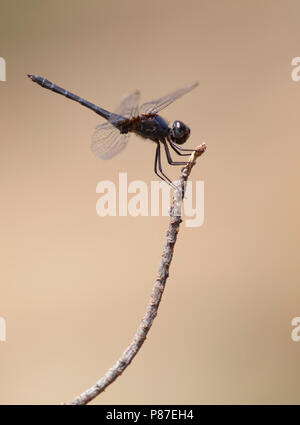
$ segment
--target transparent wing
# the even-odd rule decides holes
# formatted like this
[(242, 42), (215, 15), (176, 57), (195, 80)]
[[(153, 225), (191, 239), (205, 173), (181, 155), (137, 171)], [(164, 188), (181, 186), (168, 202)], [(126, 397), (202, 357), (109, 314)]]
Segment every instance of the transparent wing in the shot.
[(107, 122), (97, 126), (94, 133), (92, 137), (91, 149), (94, 154), (102, 159), (109, 159), (113, 157), (123, 150), (127, 146), (129, 134), (121, 134), (120, 131), (109, 122)]
[(195, 83), (173, 92), (165, 96), (153, 101), (147, 102), (142, 105), (141, 104), (140, 111), (139, 109), (140, 114), (155, 114), (157, 113), (176, 100), (190, 91), (197, 86), (198, 86), (198, 82), (195, 82)]
[(109, 159), (115, 156), (125, 148), (128, 142), (129, 134), (121, 134), (119, 130), (112, 124), (116, 124), (120, 125), (124, 119), (128, 119), (138, 115), (138, 106), (140, 95), (139, 91), (135, 91), (135, 92), (128, 94), (124, 97), (119, 105), (111, 116), (110, 121), (97, 126), (92, 137), (91, 149), (94, 154), (102, 159)]
[(125, 95), (121, 102), (114, 112), (116, 114), (124, 116), (122, 117), (131, 118), (137, 116), (138, 116), (138, 106), (140, 97), (140, 93), (139, 91), (135, 91), (135, 92)]

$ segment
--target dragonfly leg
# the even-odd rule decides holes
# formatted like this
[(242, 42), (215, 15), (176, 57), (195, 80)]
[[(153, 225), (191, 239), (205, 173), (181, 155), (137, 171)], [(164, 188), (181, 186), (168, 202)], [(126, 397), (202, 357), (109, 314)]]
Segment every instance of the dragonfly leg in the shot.
[(173, 161), (170, 154), (169, 148), (166, 142), (164, 142), (164, 145), (165, 149), (168, 162), (171, 165), (186, 165), (186, 162), (180, 161), (181, 162)]
[(192, 154), (190, 153), (183, 153), (178, 150), (177, 147), (175, 147), (171, 142), (170, 144), (171, 147), (178, 155), (183, 156), (189, 156)]
[(195, 150), (191, 149), (185, 149), (178, 145), (169, 138), (168, 139), (168, 140), (172, 149), (179, 155), (184, 156), (188, 156), (191, 154), (189, 153), (181, 153), (184, 152), (192, 152)]
[[(157, 142), (157, 146), (156, 150), (154, 166), (154, 171), (157, 176), (168, 184), (174, 189), (176, 190), (176, 187), (172, 182), (164, 173), (162, 170), (161, 161), (160, 148), (160, 144), (161, 143)], [(157, 165), (159, 169), (159, 170), (162, 175), (159, 174), (157, 170)]]

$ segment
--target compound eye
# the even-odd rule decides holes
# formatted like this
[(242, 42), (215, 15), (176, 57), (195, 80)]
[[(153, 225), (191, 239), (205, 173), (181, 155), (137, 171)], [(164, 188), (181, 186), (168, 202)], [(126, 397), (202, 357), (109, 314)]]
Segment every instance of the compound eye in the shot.
[(175, 121), (174, 124), (174, 128), (175, 132), (179, 135), (183, 133), (184, 129), (184, 127), (180, 121)]
[(172, 130), (172, 135), (175, 142), (179, 144), (185, 143), (185, 142), (188, 138), (190, 133), (190, 129), (182, 122), (180, 121), (176, 121), (173, 123)]

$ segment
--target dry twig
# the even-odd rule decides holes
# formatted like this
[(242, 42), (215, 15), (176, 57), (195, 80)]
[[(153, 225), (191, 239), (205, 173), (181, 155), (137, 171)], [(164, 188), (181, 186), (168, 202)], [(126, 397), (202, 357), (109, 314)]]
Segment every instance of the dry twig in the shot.
[(147, 306), (146, 312), (138, 328), (133, 340), (123, 353), (119, 359), (108, 371), (105, 375), (92, 386), (74, 399), (68, 404), (77, 405), (85, 405), (106, 389), (107, 386), (117, 379), (131, 362), (141, 347), (152, 325), (153, 321), (156, 316), (163, 292), (164, 291), (169, 272), (169, 268), (173, 255), (174, 246), (176, 241), (181, 221), (181, 205), (185, 189), (185, 184), (198, 157), (204, 153), (207, 145), (203, 144), (196, 148), (191, 155), (187, 165), (182, 169), (178, 184), (178, 189), (174, 192), (173, 203), (170, 209), (170, 216), (168, 229), (164, 244), (163, 252), (156, 279), (149, 302)]

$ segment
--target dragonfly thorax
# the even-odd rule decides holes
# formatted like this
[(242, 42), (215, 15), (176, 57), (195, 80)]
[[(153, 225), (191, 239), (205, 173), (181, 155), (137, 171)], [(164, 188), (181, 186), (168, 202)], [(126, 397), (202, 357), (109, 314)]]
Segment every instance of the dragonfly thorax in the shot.
[(132, 120), (131, 131), (144, 138), (154, 141), (164, 140), (169, 134), (169, 129), (168, 125), (163, 118), (158, 115), (154, 114), (153, 115), (147, 114), (149, 115), (142, 115)]

